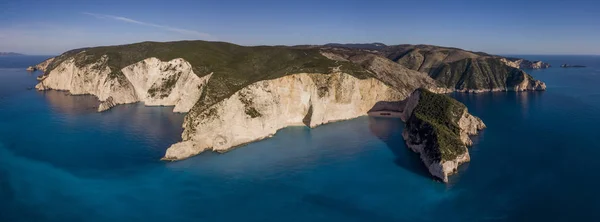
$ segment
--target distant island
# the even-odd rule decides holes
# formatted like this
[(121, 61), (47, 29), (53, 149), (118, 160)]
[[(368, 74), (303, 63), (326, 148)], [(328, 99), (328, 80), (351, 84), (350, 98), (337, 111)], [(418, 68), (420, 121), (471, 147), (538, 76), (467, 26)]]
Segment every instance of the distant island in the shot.
[(17, 53), (13, 52), (0, 52), (0, 56), (24, 56), (24, 54)]
[(573, 65), (567, 64), (563, 64), (559, 67), (566, 68), (583, 68), (587, 66), (579, 65)]

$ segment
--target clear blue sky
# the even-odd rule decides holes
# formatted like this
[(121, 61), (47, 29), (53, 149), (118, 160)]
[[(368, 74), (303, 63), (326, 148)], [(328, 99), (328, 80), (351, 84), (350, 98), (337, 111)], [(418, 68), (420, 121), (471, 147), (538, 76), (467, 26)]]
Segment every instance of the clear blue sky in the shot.
[(150, 40), (155, 41), (170, 41), (188, 39), (225, 41), (243, 45), (274, 45), (321, 44), (333, 42), (348, 43), (381, 42), (388, 44), (430, 44), (456, 47), (499, 54), (600, 54), (600, 1), (590, 0), (559, 1), (555, 0), (520, 0), (415, 0), (409, 1), (393, 0), (329, 0), (276, 1), (266, 0), (192, 0), (144, 1), (110, 0), (93, 1), (79, 0), (47, 1), (17, 0), (0, 0), (0, 51), (11, 51), (32, 54), (58, 54), (70, 49), (90, 46), (123, 44)]

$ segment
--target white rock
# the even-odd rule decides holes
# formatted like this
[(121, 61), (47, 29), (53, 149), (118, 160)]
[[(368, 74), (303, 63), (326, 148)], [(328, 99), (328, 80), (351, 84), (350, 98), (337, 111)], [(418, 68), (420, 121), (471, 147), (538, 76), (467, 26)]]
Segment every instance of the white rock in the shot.
[(223, 152), (240, 145), (272, 136), (278, 130), (291, 125), (305, 125), (313, 127), (330, 122), (344, 120), (366, 115), (368, 110), (378, 101), (396, 101), (404, 98), (401, 94), (378, 80), (372, 78), (364, 79), (358, 79), (350, 75), (341, 73), (333, 74), (295, 74), (275, 79), (256, 82), (240, 90), (230, 97), (208, 108), (200, 113), (194, 118), (186, 118), (183, 142), (175, 144), (168, 149), (163, 160), (178, 160), (190, 157), (206, 150)]
[(139, 99), (149, 106), (175, 106), (174, 112), (188, 112), (198, 100), (212, 73), (201, 78), (194, 73), (190, 64), (181, 58), (175, 59), (168, 62), (162, 62), (156, 58), (149, 58), (121, 69), (123, 73), (132, 84)]
[[(109, 109), (118, 104), (134, 103), (140, 101), (150, 106), (175, 106), (173, 112), (188, 112), (198, 100), (204, 87), (212, 75), (210, 74), (199, 78), (192, 70), (191, 65), (183, 59), (175, 59), (167, 62), (163, 62), (155, 58), (149, 58), (126, 67), (120, 71), (125, 75), (115, 78), (108, 77), (112, 71), (107, 65), (109, 57), (105, 55), (95, 62), (81, 67), (76, 66), (74, 59), (68, 60), (60, 64), (54, 69), (35, 87), (39, 90), (53, 89), (69, 91), (72, 95), (88, 94), (96, 96), (102, 102), (97, 111), (103, 111)], [(107, 98), (111, 98), (111, 102), (106, 102)]]

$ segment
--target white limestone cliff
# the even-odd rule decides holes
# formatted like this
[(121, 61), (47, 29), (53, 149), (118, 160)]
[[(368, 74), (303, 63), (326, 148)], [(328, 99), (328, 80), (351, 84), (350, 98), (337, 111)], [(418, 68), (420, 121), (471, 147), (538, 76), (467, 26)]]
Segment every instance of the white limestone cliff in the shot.
[(173, 112), (188, 112), (199, 98), (204, 87), (210, 78), (211, 74), (199, 78), (192, 70), (191, 65), (183, 59), (174, 59), (170, 61), (163, 62), (156, 58), (149, 58), (121, 69), (121, 74), (114, 74), (107, 64), (109, 57), (105, 55), (95, 62), (81, 67), (77, 66), (74, 58), (63, 62), (42, 78), (40, 83), (36, 84), (36, 89), (41, 90), (51, 89), (68, 91), (74, 95), (90, 94), (96, 96), (101, 102), (97, 111), (104, 111), (120, 104), (143, 102), (149, 106), (175, 106)]
[(256, 82), (238, 91), (228, 98), (198, 113), (190, 112), (184, 123), (183, 141), (173, 145), (168, 149), (163, 160), (181, 160), (207, 150), (223, 152), (238, 146), (274, 135), (278, 130), (291, 125), (304, 125), (313, 127), (330, 122), (350, 119), (365, 115), (378, 101), (396, 101), (404, 98), (402, 94), (380, 81), (373, 78), (359, 79), (347, 74), (337, 72), (333, 74), (294, 74), (275, 79)]
[(530, 80), (529, 78), (525, 77), (523, 82), (522, 82), (514, 87), (512, 90), (517, 91), (542, 91), (546, 90), (546, 84), (543, 82), (539, 80)]
[(541, 61), (532, 61), (521, 59), (513, 59), (501, 58), (500, 61), (511, 67), (517, 68), (520, 69), (543, 69), (551, 67), (551, 65), (547, 63), (545, 63)]
[(121, 70), (128, 80), (132, 85), (139, 100), (143, 102), (148, 106), (174, 106), (174, 112), (188, 112), (198, 100), (206, 84), (212, 75), (212, 73), (200, 78), (193, 72), (190, 64), (182, 59), (174, 59), (168, 62), (163, 62), (156, 58), (149, 58), (135, 64), (126, 67)]
[(467, 146), (472, 146), (473, 144), (472, 139), (471, 141), (470, 136), (477, 135), (479, 131), (485, 128), (486, 128), (486, 126), (481, 119), (469, 113), (467, 109), (465, 109), (461, 117), (458, 121), (458, 125), (460, 129), (460, 138), (463, 144)]

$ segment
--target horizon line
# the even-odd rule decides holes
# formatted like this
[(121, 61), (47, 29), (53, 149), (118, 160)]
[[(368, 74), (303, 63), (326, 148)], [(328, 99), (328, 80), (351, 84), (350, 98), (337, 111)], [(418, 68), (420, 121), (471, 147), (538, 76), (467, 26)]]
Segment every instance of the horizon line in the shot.
[(150, 41), (152, 40), (127, 43), (117, 44), (112, 44), (89, 46), (80, 47), (68, 49), (62, 52), (54, 53), (43, 53), (45, 54), (28, 53), (14, 52), (16, 51), (3, 52), (6, 53), (16, 53), (27, 56), (55, 56), (63, 54), (65, 52), (76, 49), (89, 48), (100, 47), (115, 46), (119, 46), (142, 43), (146, 42), (167, 43), (171, 42), (194, 41), (214, 42), (227, 43), (246, 47), (269, 46), (284, 46), (288, 47), (299, 46), (323, 46), (329, 44), (383, 44), (387, 46), (410, 45), (426, 45), (440, 47), (450, 48), (454, 48), (467, 51), (489, 53), (487, 54), (506, 56), (541, 56), (539, 55), (548, 56), (600, 56), (600, 53), (596, 54), (576, 53), (511, 53), (495, 53), (481, 50), (469, 49), (461, 48), (457, 46), (447, 46), (431, 44), (420, 43), (416, 44), (405, 43), (393, 44), (389, 44), (376, 41), (372, 42), (353, 42), (347, 43), (331, 42), (320, 44), (274, 44), (270, 45), (262, 44), (240, 44), (226, 41), (218, 40), (211, 40), (189, 39), (181, 39), (183, 40), (161, 41)]

